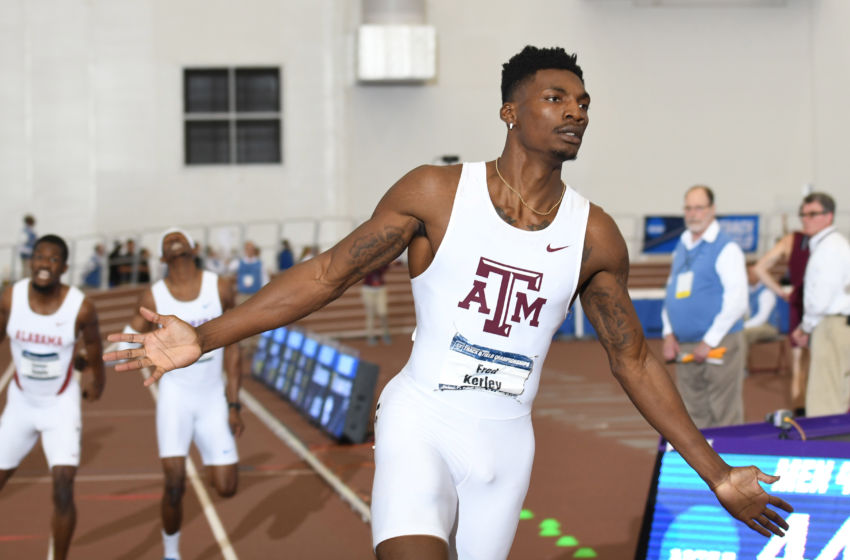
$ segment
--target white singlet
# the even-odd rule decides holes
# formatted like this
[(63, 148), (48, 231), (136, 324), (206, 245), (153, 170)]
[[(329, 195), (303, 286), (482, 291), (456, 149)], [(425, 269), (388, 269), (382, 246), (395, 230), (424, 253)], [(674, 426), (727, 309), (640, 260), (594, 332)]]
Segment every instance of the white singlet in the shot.
[(71, 286), (57, 312), (49, 315), (36, 314), (29, 305), (29, 279), (22, 279), (13, 285), (11, 310), (7, 324), (7, 333), (15, 366), (14, 382), (8, 388), (7, 405), (0, 420), (0, 469), (16, 468), (33, 447), (40, 436), (49, 467), (60, 465), (78, 466), (79, 461), (81, 424), (80, 395), (79, 385), (72, 374), (77, 319), (84, 297), (81, 291)]
[[(205, 354), (195, 363), (187, 367), (173, 370), (160, 379), (157, 406), (157, 432), (160, 457), (186, 456), (194, 438), (205, 465), (220, 465), (237, 463), (238, 459), (235, 442), (228, 423), (228, 411), (222, 374), (223, 358), (223, 349), (219, 348)], [(222, 314), (222, 307), (218, 286), (218, 276), (210, 271), (203, 271), (201, 287), (198, 297), (190, 302), (174, 299), (163, 280), (156, 282), (151, 289), (157, 313), (175, 315), (193, 326), (198, 326)]]
[(541, 231), (520, 230), (505, 223), (498, 215), (489, 196), (484, 162), (463, 165), (445, 236), (430, 266), (412, 281), (418, 327), (411, 356), (399, 375), (389, 382), (379, 398), (375, 429), (375, 474), (372, 503), (373, 547), (389, 538), (415, 534), (436, 536), (449, 542), (451, 553), (465, 560), (507, 558), (529, 482), (534, 449), (530, 410), (539, 385), (541, 368), (553, 336), (565, 318), (577, 286), (590, 203), (569, 187), (551, 224)]

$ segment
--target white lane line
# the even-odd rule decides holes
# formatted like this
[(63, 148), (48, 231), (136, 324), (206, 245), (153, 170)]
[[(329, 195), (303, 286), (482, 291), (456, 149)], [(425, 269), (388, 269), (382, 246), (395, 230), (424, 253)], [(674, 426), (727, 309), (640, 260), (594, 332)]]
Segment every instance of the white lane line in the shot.
[[(202, 481), (191, 457), (187, 455), (186, 459), (187, 475), (191, 483), (202, 506), (202, 509), (215, 538), (221, 550), (224, 560), (239, 560), (230, 542), (226, 532), (207, 491), (203, 481)], [(158, 399), (158, 390), (156, 384), (152, 384), (148, 388), (153, 396), (155, 403)], [(140, 371), (146, 380), (150, 375), (149, 370), (145, 368)]]
[(246, 390), (243, 387), (240, 391), (240, 398), (244, 405), (249, 409), (280, 439), (315, 470), (332, 488), (336, 493), (358, 513), (366, 524), (371, 522), (371, 512), (369, 506), (348, 486), (325, 465), (289, 430)]

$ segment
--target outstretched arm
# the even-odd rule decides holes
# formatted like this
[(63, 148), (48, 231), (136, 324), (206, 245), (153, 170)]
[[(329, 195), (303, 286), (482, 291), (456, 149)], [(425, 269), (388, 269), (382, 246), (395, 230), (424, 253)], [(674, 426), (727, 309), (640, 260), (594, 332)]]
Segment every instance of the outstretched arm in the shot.
[(580, 293), (583, 308), (606, 350), (613, 373), (635, 406), (647, 420), (682, 456), (706, 482), (729, 513), (766, 537), (773, 533), (781, 536), (788, 525), (768, 504), (790, 512), (792, 507), (781, 499), (767, 494), (757, 482), (775, 482), (779, 477), (766, 475), (754, 467), (730, 468), (709, 445), (691, 420), (673, 383), (663, 366), (648, 348), (643, 332), (627, 290), (629, 262), (625, 244), (613, 220), (595, 205), (591, 212), (584, 252)]
[(145, 320), (165, 326), (146, 335), (134, 334), (110, 335), (109, 340), (141, 343), (144, 347), (109, 353), (104, 357), (108, 360), (129, 360), (116, 366), (117, 371), (152, 366), (153, 374), (145, 383), (153, 383), (167, 371), (190, 364), (207, 351), (234, 343), (246, 337), (296, 321), (332, 301), (369, 272), (389, 263), (401, 254), (415, 236), (425, 234), (425, 227), (419, 210), (426, 205), (414, 171), (388, 191), (371, 217), (331, 249), (314, 258), (294, 266), (276, 277), (246, 302), (195, 329), (173, 316), (162, 316), (145, 309), (140, 310)]

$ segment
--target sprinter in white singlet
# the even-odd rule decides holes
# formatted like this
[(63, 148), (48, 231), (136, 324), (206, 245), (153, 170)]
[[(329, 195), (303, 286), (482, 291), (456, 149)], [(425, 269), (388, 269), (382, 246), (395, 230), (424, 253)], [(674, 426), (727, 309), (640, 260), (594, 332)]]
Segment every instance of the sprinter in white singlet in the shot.
[(566, 186), (561, 179), (563, 162), (575, 159), (587, 126), (590, 99), (574, 56), (561, 49), (527, 47), (503, 66), (501, 119), (507, 127), (502, 156), (485, 163), (418, 167), (399, 180), (380, 201), (371, 218), (330, 250), (281, 274), (243, 305), (196, 329), (172, 316), (145, 315), (164, 327), (154, 335), (111, 334), (109, 339), (144, 343), (142, 348), (109, 354), (107, 358), (129, 360), (120, 369), (153, 366), (155, 379), (176, 366), (190, 363), (211, 349), (292, 322), (330, 302), (367, 273), (390, 262), (407, 248), (417, 317), (416, 337), (409, 363), (383, 390), (376, 413), (376, 468), (372, 501), (373, 546), (379, 559), (505, 559), (509, 553), (529, 479), (534, 449), (530, 412), (550, 340), (577, 294), (608, 355), (614, 374), (642, 414), (678, 450), (708, 484), (729, 513), (763, 535), (782, 534), (789, 525), (768, 505), (791, 511), (787, 503), (766, 493), (758, 483), (778, 480), (753, 467), (731, 468), (713, 451), (691, 421), (665, 369), (648, 348), (627, 290), (629, 260), (624, 240), (610, 216)]
[[(8, 335), (15, 367), (14, 377), (9, 385), (6, 406), (0, 419), (0, 490), (40, 438), (53, 481), (52, 556), (55, 560), (64, 560), (67, 556), (76, 521), (76, 510), (73, 497), (73, 484), (80, 458), (81, 438), (81, 396), (92, 401), (100, 399), (105, 383), (102, 356), (103, 349), (95, 307), (77, 288), (61, 284), (61, 276), (67, 269), (68, 248), (64, 240), (54, 234), (37, 239), (30, 262), (30, 276), (7, 288), (0, 297), (0, 343)], [(75, 350), (80, 333), (85, 347), (85, 356), (75, 356)], [(75, 361), (81, 375), (79, 383), (74, 374)]]
[[(164, 557), (169, 560), (179, 560), (179, 543), (182, 520), (182, 503), (186, 480), (186, 456), (193, 440), (209, 472), (212, 485), (220, 496), (229, 497), (235, 494), (238, 481), (238, 456), (234, 436), (239, 436), (245, 430), (240, 414), (239, 390), (241, 383), (240, 351), (236, 344), (206, 353), (195, 363), (179, 370), (159, 383), (156, 418), (158, 447), (164, 475), (164, 489), (161, 506)], [(140, 305), (148, 309), (176, 315), (193, 325), (198, 326), (218, 316), (234, 305), (235, 290), (232, 280), (201, 269), (196, 266), (197, 247), (190, 235), (182, 229), (172, 228), (163, 233), (160, 243), (161, 259), (167, 266), (167, 274), (142, 295)], [(157, 326), (137, 314), (124, 332), (148, 332)], [(228, 374), (226, 386), (222, 373), (224, 368)]]

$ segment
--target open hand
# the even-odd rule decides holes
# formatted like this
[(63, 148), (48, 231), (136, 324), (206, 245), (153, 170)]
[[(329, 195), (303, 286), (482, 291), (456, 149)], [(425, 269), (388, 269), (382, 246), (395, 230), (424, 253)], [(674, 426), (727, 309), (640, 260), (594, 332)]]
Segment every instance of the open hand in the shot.
[(117, 333), (108, 335), (107, 339), (112, 342), (126, 342), (142, 344), (139, 348), (114, 351), (104, 354), (103, 359), (107, 361), (126, 360), (115, 366), (116, 371), (136, 370), (147, 367), (152, 368), (152, 375), (144, 383), (146, 387), (161, 378), (167, 371), (188, 366), (202, 356), (200, 340), (194, 328), (187, 323), (172, 315), (160, 315), (142, 306), (139, 313), (149, 322), (162, 325), (162, 327), (145, 334)]
[(759, 485), (759, 481), (771, 484), (780, 478), (777, 476), (767, 475), (754, 466), (732, 468), (726, 478), (713, 489), (720, 503), (732, 516), (741, 521), (753, 530), (768, 538), (772, 533), (782, 537), (789, 526), (785, 520), (767, 505), (779, 508), (787, 512), (793, 512), (792, 506), (780, 498), (770, 495)]

